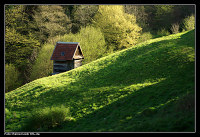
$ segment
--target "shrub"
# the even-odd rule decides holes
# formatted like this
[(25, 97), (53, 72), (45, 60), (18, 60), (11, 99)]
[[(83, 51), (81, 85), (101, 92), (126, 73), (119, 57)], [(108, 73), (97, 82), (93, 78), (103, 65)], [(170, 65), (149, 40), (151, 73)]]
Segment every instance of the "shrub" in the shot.
[(144, 32), (140, 37), (138, 41), (138, 43), (140, 43), (153, 38), (152, 34), (149, 32)]
[(26, 122), (27, 123), (25, 129), (28, 130), (32, 130), (47, 129), (55, 127), (59, 125), (60, 125), (68, 119), (66, 118), (70, 119), (70, 113), (69, 108), (67, 108), (62, 105), (63, 106), (57, 107), (53, 107), (49, 108), (49, 107), (46, 108), (33, 111), (33, 112)]
[(20, 73), (19, 72), (15, 67), (13, 64), (6, 64), (5, 67), (5, 92), (11, 91), (12, 90), (16, 88), (20, 85), (21, 82), (18, 80), (19, 78)]
[(183, 20), (183, 29), (187, 31), (190, 30), (194, 29), (195, 27), (195, 17), (196, 16), (192, 15), (187, 17)]
[(170, 32), (164, 28), (160, 29), (162, 30), (158, 30), (157, 34), (159, 37), (164, 36), (170, 35)]
[(179, 23), (174, 23), (173, 25), (172, 23), (170, 30), (171, 30), (173, 34), (179, 33)]
[(53, 62), (54, 61), (50, 60), (54, 47), (54, 45), (48, 44), (44, 44), (40, 51), (32, 68), (32, 71), (30, 75), (30, 79), (31, 81), (36, 79), (48, 76), (53, 72)]
[(88, 26), (84, 28), (81, 28), (80, 32), (77, 36), (79, 42), (80, 40), (81, 49), (82, 47), (83, 54), (85, 58), (83, 61), (83, 63), (88, 63), (97, 59), (103, 56), (104, 56), (107, 47), (106, 46), (104, 36), (100, 29), (101, 28), (90, 27), (92, 26)]

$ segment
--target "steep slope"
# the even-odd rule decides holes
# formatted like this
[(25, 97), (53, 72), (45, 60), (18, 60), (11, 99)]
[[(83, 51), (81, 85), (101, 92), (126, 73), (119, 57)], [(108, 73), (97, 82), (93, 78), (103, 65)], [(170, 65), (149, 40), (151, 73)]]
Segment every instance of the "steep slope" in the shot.
[(52, 76), (42, 78), (29, 83), (5, 95), (6, 100), (5, 103), (7, 117), (6, 118), (6, 131), (22, 131), (31, 130), (25, 128), (25, 122), (34, 111), (38, 109), (43, 109), (54, 106), (67, 106), (70, 110), (72, 120), (68, 120), (60, 126), (48, 129), (31, 129), (34, 131), (60, 131), (64, 132), (73, 131), (96, 131), (94, 132), (107, 131), (129, 131), (133, 132), (156, 131), (194, 131), (195, 117), (195, 53), (195, 36), (194, 31), (180, 33), (147, 41), (136, 46), (110, 55), (70, 71)]

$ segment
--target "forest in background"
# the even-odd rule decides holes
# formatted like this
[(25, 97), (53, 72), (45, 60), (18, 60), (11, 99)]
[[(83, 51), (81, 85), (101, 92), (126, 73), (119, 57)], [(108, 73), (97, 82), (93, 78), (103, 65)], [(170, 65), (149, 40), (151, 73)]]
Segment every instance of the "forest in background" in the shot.
[(195, 27), (195, 5), (5, 5), (5, 79), (6, 93), (26, 83), (42, 77), (51, 75), (52, 71), (52, 62), (50, 59), (53, 49), (57, 41), (76, 42), (80, 42), (80, 43), (85, 59), (83, 63), (85, 64), (112, 53), (137, 44), (146, 40), (194, 29)]

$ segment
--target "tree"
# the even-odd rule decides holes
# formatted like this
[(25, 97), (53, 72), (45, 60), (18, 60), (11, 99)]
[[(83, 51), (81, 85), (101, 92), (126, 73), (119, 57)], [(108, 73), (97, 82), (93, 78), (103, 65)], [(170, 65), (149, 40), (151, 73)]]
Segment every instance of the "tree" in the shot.
[(24, 14), (24, 6), (22, 5), (6, 5), (5, 8), (6, 9), (5, 12), (5, 26), (11, 28), (16, 29), (18, 31), (22, 30), (22, 24), (24, 28), (23, 29), (27, 27), (27, 24), (24, 22), (28, 20), (26, 14), (25, 12)]
[(57, 35), (62, 35), (69, 32), (71, 27), (71, 24), (69, 19), (65, 13), (63, 7), (56, 5), (42, 5), (38, 6), (37, 10), (35, 10), (34, 15), (33, 17), (36, 22), (36, 26), (37, 26), (39, 30), (39, 34), (41, 38), (41, 42), (43, 42), (47, 40), (48, 38), (53, 37)]
[(104, 34), (106, 42), (109, 47), (107, 48), (111, 49), (116, 50), (131, 46), (135, 45), (136, 44), (140, 34), (141, 28), (136, 23), (136, 19), (134, 15), (131, 15), (124, 12), (124, 9), (122, 5), (100, 5), (98, 11), (95, 16), (94, 15), (93, 22), (94, 26), (101, 28), (101, 30)]
[(174, 23), (173, 20), (173, 14), (172, 14), (174, 11), (174, 5), (155, 5), (154, 8), (155, 8), (154, 19), (153, 23), (151, 27), (154, 29), (158, 30), (162, 28), (170, 29), (168, 28), (170, 28), (172, 23)]
[(47, 76), (49, 76), (53, 71), (53, 61), (51, 60), (50, 59), (53, 52), (54, 46), (55, 45), (48, 44), (44, 44), (41, 48), (38, 54), (37, 58), (34, 63), (31, 71), (30, 78), (31, 82), (33, 80)]
[(13, 29), (6, 27), (5, 40), (5, 59), (6, 63), (11, 63), (20, 71), (21, 75), (21, 79), (23, 79), (25, 84), (28, 81), (27, 76), (28, 74), (29, 76), (29, 70), (31, 66), (31, 65), (34, 61), (34, 59), (31, 59), (32, 54), (34, 50), (38, 49), (38, 48), (40, 45), (38, 41), (33, 38), (24, 36), (20, 34), (14, 29)]
[(91, 25), (92, 17), (94, 16), (98, 9), (98, 5), (74, 5), (72, 10), (71, 11), (72, 27), (72, 33), (76, 33), (82, 28), (80, 27), (85, 27), (89, 25), (90, 23)]
[(84, 58), (83, 63), (88, 63), (97, 59), (105, 55), (106, 51), (106, 45), (103, 33), (102, 33), (100, 28), (96, 28), (89, 26), (85, 26), (87, 27), (81, 27), (81, 29), (79, 33), (76, 36), (77, 41), (80, 41), (81, 46), (85, 59)]
[(144, 6), (145, 10), (145, 13), (147, 13), (147, 18), (149, 26), (153, 31), (157, 31), (164, 28), (167, 30), (171, 30), (170, 29), (173, 24), (181, 24), (182, 20), (187, 16), (189, 16), (192, 14), (194, 14), (195, 10), (194, 5), (146, 5)]
[(33, 34), (30, 29), (30, 19), (29, 19), (27, 14), (25, 11), (25, 6), (23, 5), (6, 5), (5, 8), (5, 58), (6, 64), (12, 64), (14, 65), (16, 69), (18, 69), (20, 77), (19, 77), (25, 84), (27, 81), (27, 77), (25, 77), (29, 75), (29, 70), (31, 66), (31, 65), (34, 61), (33, 52), (34, 51), (40, 47), (40, 44)]
[(131, 14), (135, 16), (137, 20), (136, 21), (139, 26), (142, 27), (142, 30), (145, 31), (149, 30), (148, 17), (147, 19), (148, 15), (148, 14), (145, 10), (145, 6), (141, 5), (124, 5), (125, 13)]

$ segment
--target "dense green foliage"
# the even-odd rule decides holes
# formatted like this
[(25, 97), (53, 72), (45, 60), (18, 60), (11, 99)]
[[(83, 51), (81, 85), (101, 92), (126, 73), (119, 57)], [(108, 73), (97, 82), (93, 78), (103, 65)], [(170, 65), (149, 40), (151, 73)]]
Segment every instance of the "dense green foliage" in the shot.
[(21, 84), (20, 82), (22, 81), (18, 81), (19, 79), (19, 75), (20, 75), (18, 70), (17, 70), (13, 64), (6, 64), (5, 67), (6, 70), (5, 75), (6, 76), (5, 79), (5, 90), (6, 92), (14, 90), (15, 88)]
[(195, 16), (193, 15), (186, 17), (183, 22), (184, 28), (184, 29), (188, 31), (189, 30), (191, 30), (195, 28)]
[(149, 40), (153, 38), (153, 35), (149, 32), (146, 32), (142, 33), (142, 34), (138, 40), (138, 44), (139, 43)]
[(5, 47), (6, 54), (5, 55), (6, 59), (5, 57), (7, 63), (12, 63), (19, 67), (20, 68), (25, 67), (24, 64), (26, 64), (28, 60), (26, 59), (29, 58), (32, 53), (33, 49), (38, 47), (39, 43), (36, 41), (33, 40), (35, 39), (26, 38), (26, 36), (22, 36), (21, 34), (17, 33), (15, 29), (6, 28), (5, 43), (6, 44)]
[(46, 40), (49, 38), (59, 35), (63, 35), (70, 32), (71, 25), (70, 24), (70, 20), (66, 14), (65, 15), (64, 10), (61, 6), (55, 5), (40, 5), (42, 6), (38, 6), (37, 10), (35, 10), (33, 17), (35, 19), (38, 30), (39, 30), (38, 35), (40, 35), (40, 38), (41, 42)]
[[(33, 38), (17, 33), (15, 29), (9, 28), (6, 27), (5, 42), (5, 60), (6, 64), (12, 64), (19, 70), (20, 74), (19, 74), (20, 76), (18, 80), (18, 81), (22, 81), (22, 83), (29, 81), (29, 77), (31, 66), (33, 62), (35, 59), (35, 50), (36, 52), (39, 46), (39, 42)], [(23, 79), (25, 80), (22, 80)]]
[(124, 9), (122, 5), (100, 5), (98, 11), (94, 17), (93, 22), (93, 24), (101, 29), (105, 37), (105, 39), (108, 45), (108, 49), (118, 50), (123, 48), (132, 46), (136, 44), (140, 34), (138, 33), (140, 32), (142, 28), (139, 27), (136, 23), (136, 19), (134, 15), (131, 15), (124, 12)]
[(54, 49), (54, 45), (50, 44), (44, 44), (41, 49), (39, 53), (38, 54), (37, 58), (34, 63), (32, 67), (32, 69), (30, 75), (30, 79), (31, 81), (36, 79), (51, 75), (51, 74), (53, 71), (53, 62), (54, 61), (50, 60), (52, 53)]
[[(170, 31), (171, 25), (175, 23), (179, 24), (181, 25), (184, 18), (191, 15), (192, 14), (194, 14), (194, 5), (145, 5), (144, 7), (143, 14), (145, 14), (144, 18), (146, 22), (145, 27), (144, 29), (148, 31), (155, 32), (159, 30), (164, 28), (169, 31)], [(184, 30), (183, 29), (181, 26), (180, 31)], [(141, 10), (140, 11), (141, 13)], [(137, 19), (137, 16), (136, 17)]]
[[(194, 102), (195, 96), (195, 34), (193, 29), (192, 31), (179, 33), (146, 41), (135, 46), (112, 54), (72, 70), (52, 76), (42, 78), (31, 82), (4, 95), (6, 99), (5, 105), (6, 109), (6, 131), (60, 131), (64, 132), (73, 131), (90, 131), (94, 132), (109, 131), (113, 132), (117, 131), (146, 132), (166, 131), (164, 132), (194, 131), (195, 117)], [(45, 110), (52, 107), (60, 107), (63, 106), (69, 109), (71, 118), (58, 126), (55, 125), (40, 129), (28, 128), (26, 121), (32, 117), (37, 110)]]
[[(29, 76), (31, 68), (36, 56), (35, 52), (36, 53), (40, 46), (39, 42), (32, 32), (31, 26), (32, 22), (29, 22), (29, 18), (27, 13), (25, 12), (25, 8), (21, 5), (16, 5), (14, 6), (6, 6), (5, 17), (5, 60), (6, 64), (13, 64), (18, 71), (20, 76), (19, 76), (17, 81), (21, 81), (17, 83), (19, 83), (23, 84), (29, 81)], [(13, 89), (21, 85), (19, 84), (13, 84)], [(7, 82), (9, 83), (13, 83), (12, 81)], [(5, 73), (9, 75), (11, 74)], [(9, 76), (5, 76), (8, 77), (10, 77)], [(8, 87), (8, 85), (5, 86)]]
[(74, 5), (74, 6), (66, 8), (69, 12), (70, 8), (72, 8), (71, 10), (71, 14), (69, 14), (70, 17), (72, 21), (72, 25), (71, 32), (73, 33), (77, 33), (82, 28), (80, 27), (85, 27), (91, 24), (93, 16), (95, 15), (98, 9), (98, 5)]

